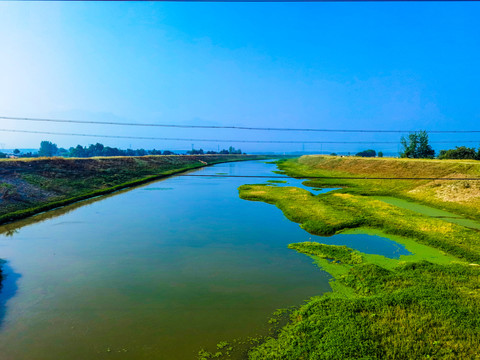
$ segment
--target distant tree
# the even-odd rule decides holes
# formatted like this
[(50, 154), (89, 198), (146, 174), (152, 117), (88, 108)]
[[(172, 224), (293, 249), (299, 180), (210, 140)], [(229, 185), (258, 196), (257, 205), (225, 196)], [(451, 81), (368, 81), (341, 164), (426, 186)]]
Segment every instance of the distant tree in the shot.
[(384, 155), (382, 151), (379, 151), (377, 154), (378, 157), (383, 157)]
[(357, 153), (356, 156), (367, 157), (375, 157), (376, 155), (376, 151), (371, 149), (369, 149)]
[(68, 157), (69, 155), (69, 150), (67, 150), (64, 148), (59, 148), (58, 151), (58, 155), (64, 157)]
[(89, 157), (98, 156), (103, 156), (104, 145), (100, 143), (95, 143), (97, 144), (92, 144), (87, 148), (85, 150), (85, 156)]
[(189, 151), (187, 151), (187, 154), (194, 155), (202, 155), (204, 154), (204, 150), (203, 149), (195, 150), (197, 149), (193, 149)]
[(16, 155), (20, 154), (20, 150), (19, 149), (15, 149), (13, 152), (14, 155)]
[(106, 146), (103, 151), (103, 156), (120, 156), (124, 155), (124, 152), (118, 149), (119, 148), (114, 148)]
[(477, 152), (474, 148), (470, 148), (463, 146), (461, 146), (454, 149), (445, 150), (441, 150), (439, 154), (439, 159), (476, 159), (480, 160), (480, 159)]
[(402, 146), (403, 146), (403, 150), (400, 154), (402, 158), (432, 158), (435, 156), (435, 152), (432, 148), (428, 143), (428, 135), (426, 131), (420, 131), (409, 134), (408, 139), (402, 136), (400, 141)]
[(166, 149), (163, 153), (163, 155), (175, 155), (175, 153), (171, 151), (167, 150)]
[(74, 147), (71, 147), (69, 150), (69, 156), (72, 157), (77, 157), (81, 158), (83, 157), (87, 157), (87, 153), (86, 149), (82, 146), (81, 145), (77, 145), (74, 149)]
[(231, 146), (230, 146), (228, 150), (228, 153), (231, 154), (242, 154), (241, 149), (238, 149), (238, 150)]
[(28, 158), (37, 157), (38, 155), (38, 153), (33, 154), (32, 152), (29, 152), (25, 153), (18, 155), (23, 158)]
[(334, 152), (329, 155), (331, 156), (338, 156), (336, 152), (335, 154)]
[(2, 152), (0, 152), (0, 158), (6, 158), (7, 156), (8, 155)]
[(49, 157), (57, 155), (58, 151), (58, 149), (57, 145), (49, 141), (42, 141), (40, 145), (39, 153), (38, 151), (39, 156)]

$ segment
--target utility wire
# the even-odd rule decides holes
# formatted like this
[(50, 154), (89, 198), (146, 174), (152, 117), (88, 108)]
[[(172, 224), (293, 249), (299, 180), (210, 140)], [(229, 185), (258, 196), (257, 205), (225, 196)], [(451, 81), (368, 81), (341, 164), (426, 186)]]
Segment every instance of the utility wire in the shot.
[[(230, 143), (267, 143), (290, 144), (398, 144), (398, 141), (323, 141), (319, 140), (313, 141), (285, 140), (287, 141), (279, 140), (243, 140), (227, 139), (223, 140), (219, 139), (180, 138), (149, 137), (133, 136), (109, 135), (74, 133), (53, 132), (45, 131), (26, 130), (4, 129), (0, 129), (0, 132), (25, 133), (49, 135), (74, 136), (104, 138), (127, 139), (153, 140), (172, 141), (182, 141), (205, 142)], [(448, 140), (450, 141), (430, 141), (430, 143), (437, 143), (450, 144), (457, 141)], [(480, 143), (480, 140), (465, 140), (467, 141), (459, 140), (463, 143)]]
[(312, 176), (301, 177), (279, 176), (255, 175), (230, 175), (214, 174), (210, 175), (204, 174), (180, 174), (174, 176), (187, 177), (213, 177), (236, 178), (257, 178), (280, 179), (290, 179), (323, 180), (449, 180), (447, 181), (454, 180), (462, 181), (471, 180), (480, 180), (480, 177), (468, 178), (457, 178), (441, 177), (437, 178), (433, 177), (344, 177)]
[[(91, 121), (75, 120), (61, 119), (39, 118), (11, 117), (0, 116), (0, 119), (20, 121), (43, 122), (68, 123), (103, 125), (128, 126), (151, 127), (176, 128), (216, 129), (254, 130), (261, 131), (287, 131), (310, 132), (329, 132), (352, 133), (412, 133), (419, 130), (388, 130), (350, 129), (329, 129), (307, 128), (291, 128), (267, 127), (228, 126), (206, 125), (190, 125), (168, 124), (144, 123), (132, 123), (109, 121)], [(480, 133), (480, 130), (428, 130), (427, 133)]]

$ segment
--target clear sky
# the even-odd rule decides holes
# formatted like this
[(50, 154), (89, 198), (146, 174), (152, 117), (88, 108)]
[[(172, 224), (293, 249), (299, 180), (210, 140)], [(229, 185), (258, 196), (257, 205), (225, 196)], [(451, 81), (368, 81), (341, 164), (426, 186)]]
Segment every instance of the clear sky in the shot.
[[(457, 2), (421, 3), (376, 2), (354, 3), (260, 3), (42, 2), (0, 2), (0, 116), (43, 117), (130, 122), (359, 129), (425, 129), (429, 130), (480, 129), (480, 3)], [(88, 125), (28, 123), (1, 120), (0, 128), (116, 135), (230, 139), (355, 141), (398, 141), (401, 134), (387, 135), (255, 132), (218, 130), (197, 130), (147, 129)], [(64, 147), (98, 142), (124, 148), (189, 149), (192, 142), (167, 142), (143, 140), (123, 140), (20, 134), (0, 132), (0, 148), (37, 148), (41, 140), (50, 140)], [(397, 152), (398, 145), (326, 145), (305, 145), (306, 151), (356, 151), (368, 148)], [(431, 141), (449, 140), (451, 144), (434, 145), (437, 150), (457, 145), (480, 146), (480, 134), (454, 135), (432, 135)], [(302, 145), (283, 145), (223, 143), (220, 148), (232, 145), (247, 151), (302, 150)], [(194, 142), (195, 148), (217, 149), (217, 143)], [(479, 140), (472, 144), (461, 141)]]

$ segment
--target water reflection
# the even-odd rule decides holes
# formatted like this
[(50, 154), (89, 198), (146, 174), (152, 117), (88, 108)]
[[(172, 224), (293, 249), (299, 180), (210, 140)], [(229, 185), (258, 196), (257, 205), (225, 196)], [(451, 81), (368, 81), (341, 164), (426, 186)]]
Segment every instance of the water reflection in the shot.
[(7, 305), (8, 301), (16, 295), (18, 288), (17, 282), (21, 277), (21, 275), (16, 273), (9, 265), (7, 261), (1, 260), (0, 263), (1, 272), (0, 277), (0, 328), (2, 328), (5, 316), (7, 309)]
[[(112, 197), (135, 190), (135, 189), (147, 187), (150, 185), (148, 184), (143, 184), (136, 187), (124, 189), (108, 194), (76, 202), (72, 204), (61, 207), (37, 214), (33, 216), (10, 223), (0, 225), (0, 234), (8, 237), (12, 237), (16, 234), (18, 234), (21, 228), (34, 224), (40, 223), (65, 215), (74, 211), (79, 208), (99, 202), (104, 201)], [(158, 180), (157, 182), (163, 180)]]

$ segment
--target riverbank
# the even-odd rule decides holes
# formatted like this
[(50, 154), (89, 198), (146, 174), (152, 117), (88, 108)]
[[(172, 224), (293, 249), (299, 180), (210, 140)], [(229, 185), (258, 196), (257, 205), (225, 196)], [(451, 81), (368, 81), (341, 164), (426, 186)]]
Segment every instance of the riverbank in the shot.
[[(289, 322), (277, 334), (262, 340), (260, 345), (253, 346), (246, 356), (250, 359), (425, 359), (477, 359), (480, 342), (480, 293), (480, 231), (431, 215), (422, 209), (381, 201), (380, 196), (403, 199), (424, 204), (467, 217), (474, 223), (479, 221), (480, 200), (477, 181), (403, 180), (387, 180), (315, 179), (305, 183), (313, 187), (342, 187), (342, 189), (319, 195), (294, 187), (278, 187), (274, 185), (243, 185), (239, 189), (241, 199), (265, 202), (277, 206), (289, 220), (299, 223), (301, 227), (312, 234), (326, 236), (338, 233), (367, 233), (385, 236), (405, 246), (412, 253), (396, 259), (365, 253), (343, 246), (326, 245), (314, 242), (292, 243), (289, 248), (310, 256), (316, 264), (332, 276), (332, 292), (311, 299), (292, 313)], [(306, 156), (299, 159), (291, 159), (279, 162), (278, 167), (288, 175), (301, 178), (316, 176), (325, 177), (479, 177), (480, 164), (472, 161), (448, 161), (396, 159), (369, 159), (320, 156)], [(206, 359), (215, 357), (207, 354)]]
[(5, 160), (0, 160), (0, 224), (6, 223), (31, 216), (48, 210), (90, 198), (106, 194), (145, 183), (181, 172), (224, 162), (263, 159), (267, 157), (252, 155), (169, 155), (165, 156), (84, 158), (45, 158)]
[[(278, 165), (281, 170), (294, 177), (337, 177), (337, 179), (317, 179), (309, 181), (305, 184), (314, 187), (344, 187), (346, 193), (369, 196), (391, 196), (431, 206), (440, 209), (456, 213), (471, 219), (480, 219), (480, 181), (474, 180), (464, 180), (468, 178), (480, 178), (480, 161), (468, 160), (399, 159), (395, 158), (370, 158), (309, 155), (296, 159), (281, 161)], [(459, 180), (418, 180), (414, 178), (450, 178)], [(358, 179), (341, 179), (341, 177), (355, 177)], [(372, 177), (381, 179), (360, 179), (363, 177)], [(397, 178), (409, 178), (404, 181)]]

